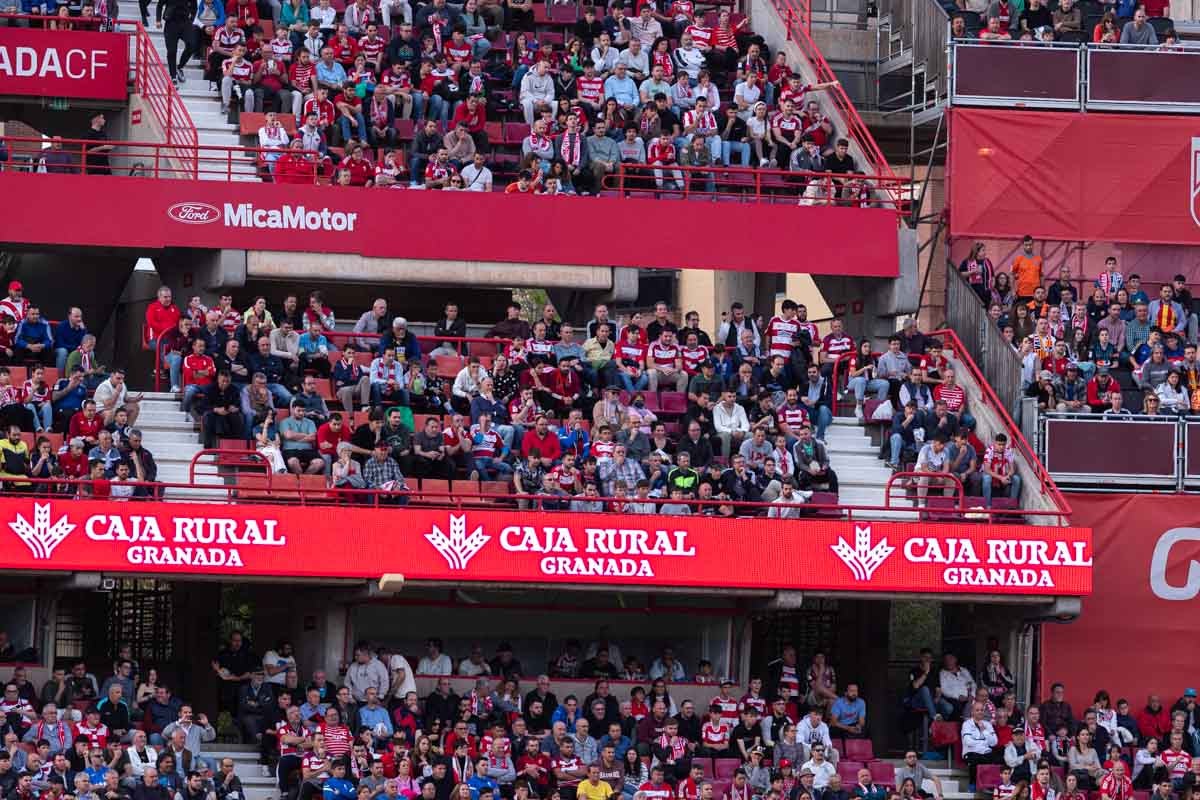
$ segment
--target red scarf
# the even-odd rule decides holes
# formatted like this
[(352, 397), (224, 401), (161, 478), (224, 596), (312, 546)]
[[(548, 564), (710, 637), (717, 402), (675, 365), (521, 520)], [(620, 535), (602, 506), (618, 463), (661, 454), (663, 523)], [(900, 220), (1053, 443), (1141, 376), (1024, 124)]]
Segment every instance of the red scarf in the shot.
[[(56, 725), (57, 730), (58, 750), (62, 751), (66, 749), (66, 733), (64, 724), (60, 723)], [(37, 733), (33, 740), (36, 741), (47, 738), (45, 734), (46, 724), (42, 719), (36, 727)]]
[[(563, 134), (560, 149), (560, 154), (563, 160), (567, 165), (572, 167), (580, 163), (581, 157), (581, 153), (582, 135), (577, 132), (573, 134), (569, 132)], [(571, 140), (573, 136), (574, 143), (572, 147)]]
[(534, 132), (530, 136), (531, 151), (536, 153), (543, 152), (548, 149), (554, 149), (551, 140)]

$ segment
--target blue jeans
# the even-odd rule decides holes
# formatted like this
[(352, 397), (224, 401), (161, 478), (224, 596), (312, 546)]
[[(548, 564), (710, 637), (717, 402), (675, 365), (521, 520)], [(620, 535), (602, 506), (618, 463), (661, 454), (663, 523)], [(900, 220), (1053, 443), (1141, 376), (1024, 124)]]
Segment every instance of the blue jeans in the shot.
[(908, 706), (913, 709), (925, 709), (931, 721), (939, 714), (944, 717), (951, 715), (954, 709), (953, 705), (943, 698), (939, 698), (935, 701), (932, 692), (929, 687), (923, 686), (908, 699)]
[(748, 142), (741, 142), (723, 141), (721, 146), (722, 156), (722, 160), (725, 165), (732, 165), (731, 155), (735, 153), (740, 154), (740, 159), (738, 163), (741, 166), (750, 166), (751, 151)]
[(882, 401), (886, 399), (889, 387), (888, 381), (881, 379), (872, 379), (868, 381), (863, 375), (851, 378), (848, 382), (848, 386), (854, 394), (857, 405), (863, 404), (866, 392), (870, 391), (875, 394), (875, 399)]
[(519, 89), (524, 75), (529, 71), (529, 67), (526, 65), (520, 65), (515, 68), (511, 85), (513, 89)]
[(412, 118), (415, 121), (423, 119), (427, 102), (426, 97), (423, 92), (415, 91), (411, 94), (413, 103)]
[(25, 404), (25, 408), (33, 415), (35, 426), (38, 432), (50, 429), (53, 425), (52, 406), (50, 402), (45, 402), (38, 404), (32, 402)]
[(894, 464), (899, 464), (901, 453), (905, 443), (903, 437), (897, 433), (893, 433), (890, 438), (890, 456), (889, 463)]
[(485, 480), (494, 480), (498, 477), (506, 477), (512, 474), (513, 470), (509, 465), (497, 459), (489, 457), (477, 457), (473, 459), (474, 469), (479, 472), (481, 478)]
[(473, 42), (472, 47), (473, 55), (474, 59), (483, 60), (491, 50), (491, 44), (487, 39), (481, 37)]
[(427, 114), (426, 119), (439, 119), (444, 122), (448, 122), (450, 111), (450, 104), (445, 101), (441, 96), (436, 95), (432, 95), (429, 99)]
[(648, 387), (649, 381), (648, 373), (642, 372), (635, 382), (625, 371), (619, 371), (617, 375), (618, 380), (623, 389), (631, 394), (636, 391), (643, 391)]
[(827, 427), (831, 424), (833, 417), (831, 409), (827, 406), (821, 405), (810, 411), (810, 417), (814, 425), (814, 434), (816, 438), (823, 440)]
[(170, 384), (177, 387), (181, 385), (181, 372), (182, 356), (180, 353), (172, 352), (164, 355), (163, 359), (169, 368), (170, 380)]
[(69, 351), (65, 348), (55, 348), (55, 363), (57, 371), (60, 375), (64, 375), (67, 359), (69, 355)]
[[(993, 477), (989, 474), (983, 472), (982, 477), (982, 489), (986, 507), (990, 507), (993, 494)], [(1010, 480), (1007, 490), (1003, 492), (1003, 496), (1014, 498), (1020, 498), (1021, 480), (1020, 475), (1014, 472)]]
[[(208, 388), (193, 384), (184, 386), (182, 402), (182, 409), (185, 413), (191, 411), (191, 406), (194, 399), (198, 394), (202, 394)], [(246, 418), (252, 420), (252, 416)]]
[[(343, 115), (339, 115), (338, 122), (341, 132), (343, 142), (348, 141), (353, 134), (351, 132), (351, 120)], [(365, 141), (367, 134), (367, 128), (364, 116), (361, 112), (357, 112), (354, 116), (355, 125), (357, 129), (357, 136), (361, 139)]]
[(969, 429), (974, 430), (976, 425), (976, 419), (969, 413), (964, 411), (960, 414), (959, 419), (961, 425)]

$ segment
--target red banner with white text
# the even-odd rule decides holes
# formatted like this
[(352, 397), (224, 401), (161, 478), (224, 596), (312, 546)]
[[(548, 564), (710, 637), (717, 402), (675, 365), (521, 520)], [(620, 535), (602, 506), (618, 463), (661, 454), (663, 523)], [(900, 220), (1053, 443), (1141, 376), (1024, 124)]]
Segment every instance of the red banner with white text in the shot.
[[(170, 247), (357, 254), (364, 257), (601, 266), (797, 272), (894, 278), (900, 274), (895, 211), (885, 209), (598, 198), (550, 197), (496, 193), (394, 190), (137, 178), (108, 179), (89, 176), (0, 172), (0, 218), (12, 223), (0, 228), (0, 243), (43, 244), (155, 249)], [(69, 205), (74, 198), (93, 195), (101, 185), (105, 201), (63, 226), (61, 218), (40, 212), (27, 198), (40, 196), (53, 205)]]
[(655, 587), (706, 587), (1046, 595), (1087, 595), (1091, 590), (1092, 541), (1088, 529), (1043, 526), (734, 519), (603, 514), (427, 509), (389, 509), (111, 502), (23, 498), (0, 500), (0, 569), (68, 570), (244, 576), (308, 576), (375, 579), (390, 573), (414, 580), (595, 584)]
[(1195, 640), (1195, 613), (1200, 597), (1200, 497), (1194, 495), (1128, 494), (1070, 494), (1074, 523), (1093, 528), (1095, 551), (1095, 592), (1083, 601), (1081, 617), (1068, 624), (1043, 626), (1042, 697), (1047, 696), (1050, 683), (1062, 681), (1076, 710), (1090, 705), (1097, 690), (1106, 689), (1114, 699), (1127, 696), (1136, 712), (1150, 693), (1160, 694), (1168, 706), (1188, 687), (1197, 685), (1196, 660), (1189, 644)]
[(1038, 239), (1200, 245), (1200, 130), (1194, 116), (1108, 114), (956, 108), (952, 109), (949, 166), (951, 236), (1019, 239), (1027, 234)]
[(126, 100), (129, 71), (129, 51), (128, 36), (119, 32), (59, 31), (14, 27), (0, 27), (0, 95), (18, 95), (107, 100)]

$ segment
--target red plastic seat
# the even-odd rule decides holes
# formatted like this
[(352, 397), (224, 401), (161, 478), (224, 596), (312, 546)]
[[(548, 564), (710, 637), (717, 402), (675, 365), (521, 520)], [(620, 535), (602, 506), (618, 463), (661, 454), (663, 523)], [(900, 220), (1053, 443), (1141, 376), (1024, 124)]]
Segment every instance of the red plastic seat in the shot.
[[(516, 145), (520, 145), (525, 137), (529, 136), (530, 132), (530, 126), (522, 122), (505, 122), (503, 126), (504, 134), (503, 140), (504, 144)], [(539, 7), (540, 4), (535, 4), (535, 9)]]
[(411, 141), (414, 137), (415, 127), (412, 119), (396, 119), (394, 125), (400, 141)]
[(461, 370), (464, 364), (463, 359), (458, 356), (437, 356), (435, 360), (439, 376), (450, 377), (456, 376)]
[(871, 739), (857, 739), (853, 738), (845, 740), (844, 750), (841, 750), (842, 757), (853, 761), (868, 762), (875, 760)]
[(858, 780), (858, 770), (863, 768), (864, 763), (842, 759), (837, 766), (837, 773), (841, 778), (843, 786), (853, 786), (857, 784)]
[(879, 761), (873, 761), (867, 765), (874, 782), (890, 788), (894, 788), (896, 784), (896, 779), (895, 766), (889, 762)]
[(983, 792), (989, 792), (1001, 784), (1001, 772), (1002, 766), (997, 764), (980, 764), (977, 768), (976, 786), (978, 791)]
[(687, 394), (680, 392), (661, 392), (660, 395), (661, 408), (663, 413), (681, 415), (687, 412)]
[[(732, 780), (734, 773), (741, 765), (740, 759), (722, 758), (714, 758), (714, 777), (719, 780)], [(714, 796), (720, 796), (714, 792)]]

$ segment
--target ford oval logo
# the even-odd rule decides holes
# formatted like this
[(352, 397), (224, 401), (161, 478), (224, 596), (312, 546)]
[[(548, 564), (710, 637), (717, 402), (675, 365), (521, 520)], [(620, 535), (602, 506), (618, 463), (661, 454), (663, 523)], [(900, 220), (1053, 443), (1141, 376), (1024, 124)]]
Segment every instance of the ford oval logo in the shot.
[(220, 212), (218, 208), (210, 204), (194, 202), (188, 202), (174, 204), (167, 209), (168, 216), (178, 222), (186, 224), (205, 224), (218, 221), (220, 217)]

